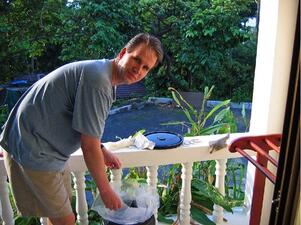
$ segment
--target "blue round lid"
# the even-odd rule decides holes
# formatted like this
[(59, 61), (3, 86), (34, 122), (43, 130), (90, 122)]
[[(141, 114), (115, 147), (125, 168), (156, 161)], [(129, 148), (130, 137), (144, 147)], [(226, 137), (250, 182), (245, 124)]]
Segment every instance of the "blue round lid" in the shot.
[(177, 147), (183, 143), (183, 137), (179, 134), (166, 131), (158, 131), (156, 132), (152, 132), (145, 134), (145, 138), (146, 136), (149, 140), (154, 142), (155, 144), (155, 149), (166, 149), (173, 148)]

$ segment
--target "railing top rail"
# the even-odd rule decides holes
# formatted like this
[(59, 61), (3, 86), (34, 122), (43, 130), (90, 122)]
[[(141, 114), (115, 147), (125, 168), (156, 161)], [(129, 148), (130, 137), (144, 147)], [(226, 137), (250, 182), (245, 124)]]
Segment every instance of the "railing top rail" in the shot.
[[(133, 148), (124, 148), (114, 151), (120, 159), (122, 163), (123, 168), (138, 167), (144, 166), (165, 165), (171, 164), (191, 162), (224, 159), (241, 157), (240, 153), (230, 153), (226, 147), (220, 150), (210, 153), (210, 148), (209, 143), (222, 137), (224, 135), (210, 135), (206, 136), (185, 137), (184, 140), (183, 145), (173, 149), (157, 150), (144, 150)], [(86, 171), (87, 169), (86, 165), (85, 165), (81, 149), (72, 154), (69, 160), (69, 166), (71, 171)], [(227, 140), (227, 144), (231, 143), (232, 140), (239, 137), (250, 135), (250, 133), (235, 133), (230, 135), (229, 139)], [(6, 173), (4, 165), (3, 158), (0, 157), (0, 175), (5, 175)], [(250, 152), (251, 156), (255, 153)]]
[[(155, 150), (144, 150), (133, 148), (124, 148), (114, 151), (120, 159), (122, 163), (124, 168), (135, 167), (161, 165), (201, 161), (223, 159), (242, 157), (237, 153), (230, 153), (226, 147), (216, 152), (210, 153), (210, 148), (209, 143), (222, 137), (224, 135), (210, 135), (208, 136), (185, 137), (184, 140), (183, 145), (173, 149)], [(80, 149), (71, 156), (69, 163), (71, 170), (86, 170), (86, 168), (82, 154)], [(229, 143), (235, 138), (247, 135), (248, 133), (236, 133), (232, 135), (231, 133), (227, 143)], [(250, 155), (254, 155), (251, 151)]]

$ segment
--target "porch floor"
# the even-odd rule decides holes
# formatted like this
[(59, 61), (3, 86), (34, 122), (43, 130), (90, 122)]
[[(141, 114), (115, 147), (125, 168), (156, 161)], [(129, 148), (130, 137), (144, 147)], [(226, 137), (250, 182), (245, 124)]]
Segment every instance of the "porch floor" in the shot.
[[(224, 219), (228, 220), (218, 224), (219, 225), (249, 225), (249, 213), (246, 213), (242, 211), (237, 211), (239, 212), (234, 212), (234, 214), (226, 212), (224, 215)], [(165, 223), (159, 222), (158, 225), (168, 225)], [(197, 224), (195, 225), (199, 225), (201, 224)]]

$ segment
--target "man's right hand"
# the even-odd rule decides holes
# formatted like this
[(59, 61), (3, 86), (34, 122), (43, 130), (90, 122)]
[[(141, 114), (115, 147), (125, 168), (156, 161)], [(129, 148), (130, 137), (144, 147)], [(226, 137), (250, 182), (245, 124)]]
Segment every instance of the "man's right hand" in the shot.
[(111, 210), (116, 210), (121, 208), (122, 206), (122, 202), (120, 198), (115, 191), (114, 192), (110, 186), (109, 188), (105, 188), (100, 190), (100, 195), (105, 206), (107, 208)]
[[(99, 190), (102, 199), (106, 208), (113, 210), (120, 209), (122, 204), (121, 200), (111, 187), (106, 173), (104, 157), (102, 150), (100, 148), (101, 144), (99, 138), (89, 136), (82, 134), (81, 137), (81, 146), (86, 165), (96, 184)], [(120, 168), (120, 163), (116, 158), (115, 162), (116, 168)], [(114, 159), (113, 162), (114, 164)]]

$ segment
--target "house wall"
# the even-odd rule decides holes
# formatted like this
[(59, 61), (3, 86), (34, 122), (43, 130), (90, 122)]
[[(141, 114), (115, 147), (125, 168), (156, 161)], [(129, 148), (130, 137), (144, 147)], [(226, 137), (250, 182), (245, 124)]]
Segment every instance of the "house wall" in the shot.
[[(250, 132), (258, 134), (273, 133), (280, 133), (282, 132), (285, 109), (290, 71), (293, 46), (298, 6), (299, 0), (276, 0), (272, 1), (266, 0), (262, 0), (261, 2), (257, 52), (253, 97), (252, 106), (252, 111), (250, 125)], [(267, 181), (265, 192), (263, 210), (261, 221), (261, 225), (268, 224), (270, 212), (272, 196), (273, 196), (273, 185)], [(254, 174), (254, 167), (248, 167), (248, 177), (247, 186), (251, 185)], [(251, 196), (247, 196), (247, 200), (250, 200)]]

